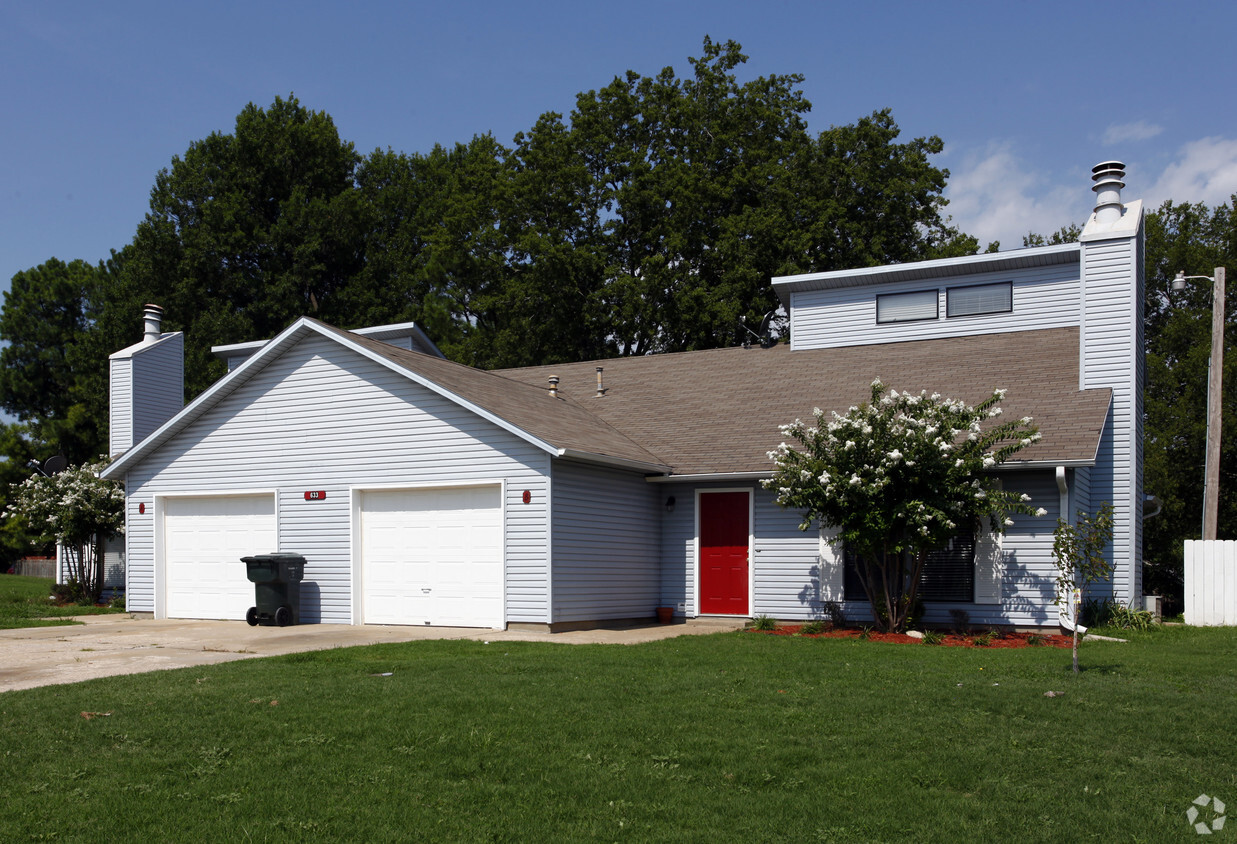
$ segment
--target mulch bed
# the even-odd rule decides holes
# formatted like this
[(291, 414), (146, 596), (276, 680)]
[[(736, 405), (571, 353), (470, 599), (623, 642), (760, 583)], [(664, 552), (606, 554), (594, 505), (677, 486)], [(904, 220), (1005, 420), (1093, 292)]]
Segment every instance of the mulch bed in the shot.
[[(976, 640), (985, 635), (983, 631), (966, 635), (950, 632), (935, 646), (960, 647), (1014, 648), (1041, 646), (1068, 648), (1072, 646), (1072, 638), (1066, 635), (1004, 632), (991, 639), (988, 644), (976, 644)], [(748, 632), (780, 636), (800, 636), (806, 638), (842, 638), (857, 639), (863, 636), (863, 631), (851, 628), (830, 629), (819, 633), (801, 633), (803, 625), (782, 625), (773, 630), (767, 631), (748, 630)], [(867, 632), (867, 641), (906, 644), (924, 644), (923, 640), (903, 634), (874, 631)], [(1038, 640), (1038, 645), (1033, 645), (1029, 640), (1034, 635)]]

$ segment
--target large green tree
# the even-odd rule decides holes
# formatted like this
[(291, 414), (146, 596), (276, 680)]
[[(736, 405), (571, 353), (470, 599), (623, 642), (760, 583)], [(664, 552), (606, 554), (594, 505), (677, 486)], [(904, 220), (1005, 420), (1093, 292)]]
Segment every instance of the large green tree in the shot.
[(98, 455), (106, 437), (107, 388), (105, 351), (99, 360), (91, 336), (106, 296), (116, 277), (117, 261), (92, 265), (78, 259), (68, 263), (53, 258), (36, 267), (14, 274), (0, 314), (0, 338), (7, 343), (0, 351), (0, 405), (21, 423), (21, 431), (43, 458), (60, 452), (72, 461), (85, 461)]
[[(1215, 267), (1237, 268), (1237, 214), (1233, 211), (1236, 198), (1213, 208), (1203, 204), (1166, 202), (1147, 217), (1146, 264), (1146, 344), (1147, 354), (1145, 486), (1162, 501), (1162, 514), (1147, 521), (1144, 530), (1145, 591), (1173, 596), (1182, 594), (1183, 540), (1201, 537), (1208, 370), (1211, 344), (1212, 285), (1204, 281), (1191, 281), (1184, 292), (1172, 291), (1171, 280), (1179, 270), (1189, 275), (1211, 276)], [(1218, 536), (1222, 539), (1237, 539), (1237, 358), (1233, 354), (1237, 339), (1233, 305), (1237, 294), (1229, 283), (1226, 293)]]
[(12, 344), (5, 353), (0, 402), (23, 422), (13, 435), (81, 462), (104, 450), (106, 439), (107, 355), (140, 339), (142, 304), (152, 301), (166, 308), (165, 328), (186, 334), (186, 398), (196, 395), (224, 371), (209, 347), (272, 336), (305, 314), (345, 327), (415, 319), (452, 359), (484, 368), (731, 345), (778, 304), (768, 281), (774, 275), (974, 252), (977, 245), (942, 218), (945, 171), (930, 164), (942, 143), (935, 137), (898, 141), (899, 129), (887, 110), (811, 136), (804, 120), (810, 108), (795, 74), (739, 79), (746, 58), (737, 43), (706, 40), (686, 77), (667, 67), (653, 77), (630, 71), (605, 87), (580, 94), (570, 115), (547, 113), (506, 147), (488, 134), (422, 154), (378, 150), (362, 159), (326, 114), (305, 108), (293, 97), (243, 108), (232, 129), (195, 141), (156, 176), (149, 207), (131, 242), (101, 266), (53, 261), (19, 275), (0, 321), (0, 333)]
[(186, 390), (195, 395), (222, 373), (221, 365), (208, 354), (211, 345), (270, 337), (305, 313), (347, 326), (352, 320), (345, 291), (364, 263), (364, 220), (355, 186), (355, 171), (360, 159), (350, 143), (341, 140), (330, 116), (304, 108), (294, 97), (277, 98), (269, 108), (246, 105), (230, 134), (217, 132), (195, 143), (156, 176), (148, 212), (126, 252), (119, 281), (109, 293), (99, 319), (100, 332), (118, 349), (139, 339), (141, 303), (152, 300), (167, 308), (166, 330), (186, 330)]

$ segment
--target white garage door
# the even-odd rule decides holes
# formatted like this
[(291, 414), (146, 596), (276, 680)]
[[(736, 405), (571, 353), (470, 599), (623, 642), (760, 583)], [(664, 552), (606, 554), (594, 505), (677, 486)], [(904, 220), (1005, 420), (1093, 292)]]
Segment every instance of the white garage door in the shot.
[(247, 496), (221, 496), (166, 499), (164, 506), (164, 558), (166, 614), (170, 618), (243, 619), (248, 608), (254, 605), (254, 585), (248, 581), (242, 557), (277, 550), (274, 495)]
[(497, 486), (364, 492), (361, 501), (361, 573), (362, 617), (365, 623), (500, 627), (504, 623), (501, 488)]

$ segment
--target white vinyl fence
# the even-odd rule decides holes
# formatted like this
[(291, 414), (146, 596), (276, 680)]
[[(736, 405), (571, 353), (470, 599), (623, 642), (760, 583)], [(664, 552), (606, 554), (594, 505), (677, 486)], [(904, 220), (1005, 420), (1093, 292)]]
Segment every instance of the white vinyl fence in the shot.
[(1185, 622), (1191, 625), (1237, 625), (1237, 541), (1213, 541), (1189, 540), (1185, 543), (1184, 585), (1185, 589)]

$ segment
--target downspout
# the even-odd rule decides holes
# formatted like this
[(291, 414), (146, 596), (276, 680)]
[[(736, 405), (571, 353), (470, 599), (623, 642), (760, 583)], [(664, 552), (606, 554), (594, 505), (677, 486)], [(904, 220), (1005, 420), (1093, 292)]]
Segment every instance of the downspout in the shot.
[[(1071, 595), (1064, 602), (1059, 604), (1060, 626), (1068, 631), (1074, 631), (1076, 625), (1079, 635), (1086, 635), (1087, 627), (1076, 623), (1076, 606)], [(1066, 520), (1070, 510), (1070, 499), (1065, 466), (1056, 466), (1056, 483), (1059, 494), (1059, 511), (1061, 519)]]

